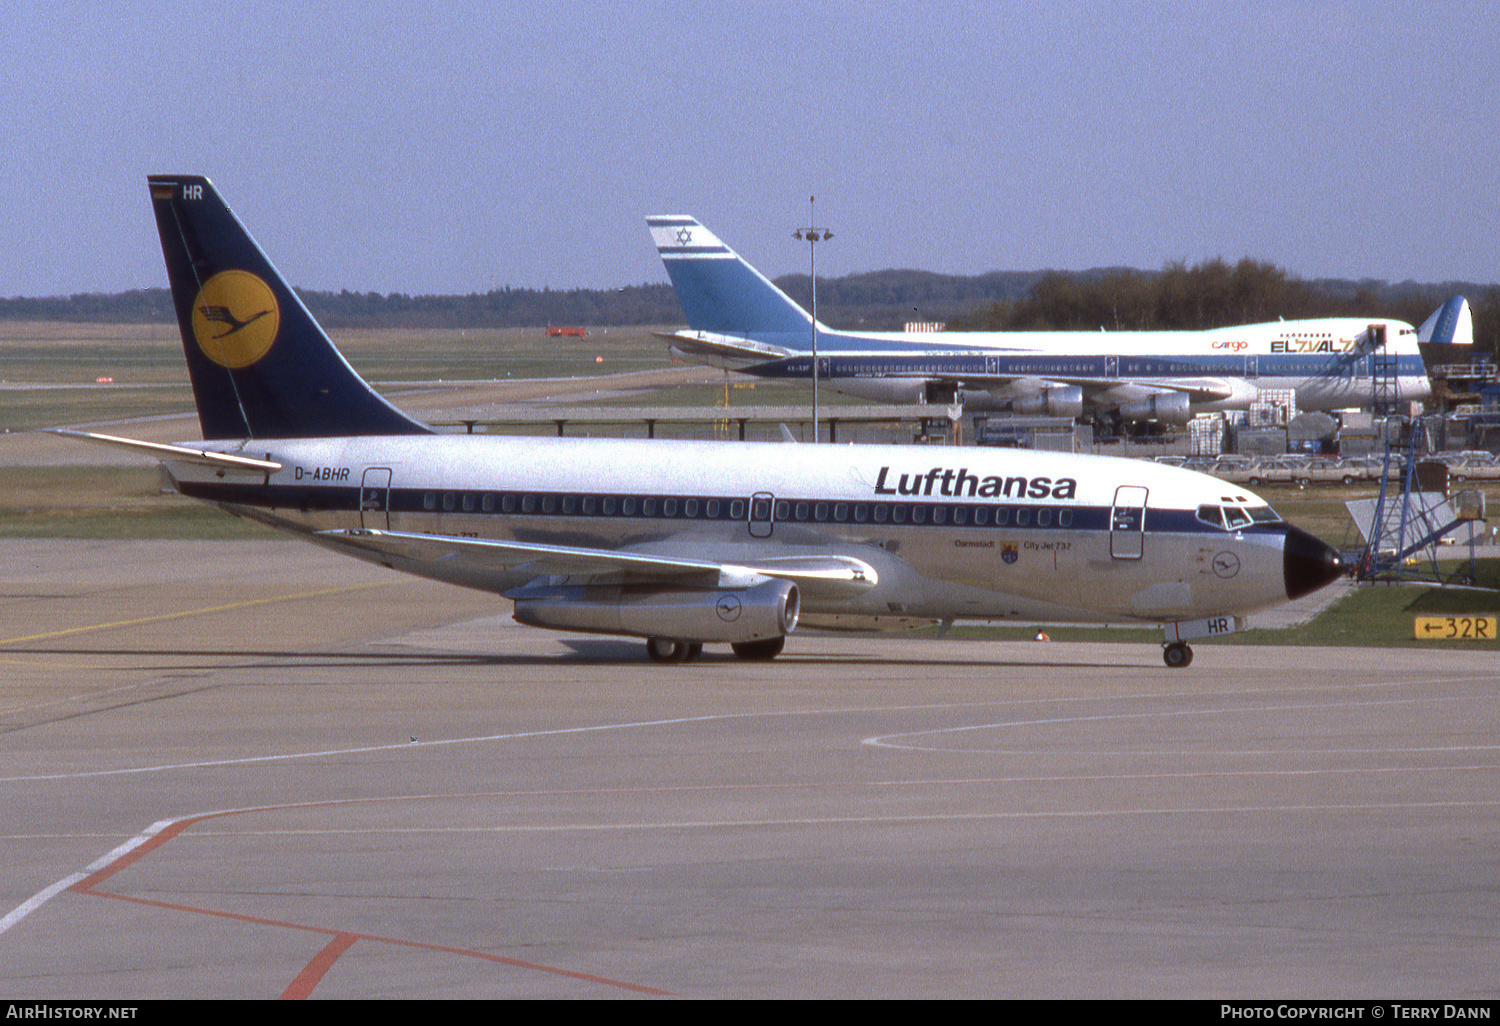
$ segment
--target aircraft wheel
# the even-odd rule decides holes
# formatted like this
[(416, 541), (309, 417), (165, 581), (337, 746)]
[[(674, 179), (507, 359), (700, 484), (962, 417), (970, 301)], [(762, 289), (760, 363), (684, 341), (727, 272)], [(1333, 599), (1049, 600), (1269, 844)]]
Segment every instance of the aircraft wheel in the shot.
[(1191, 647), (1181, 641), (1164, 646), (1164, 663), (1170, 668), (1184, 668), (1191, 664), (1193, 656)]
[(785, 643), (785, 636), (778, 636), (757, 641), (737, 643), (732, 643), (731, 648), (735, 655), (743, 660), (764, 661), (772, 660), (783, 651)]
[(648, 655), (652, 661), (662, 663), (680, 663), (688, 661), (701, 652), (701, 645), (681, 640), (655, 637), (647, 638), (646, 647)]

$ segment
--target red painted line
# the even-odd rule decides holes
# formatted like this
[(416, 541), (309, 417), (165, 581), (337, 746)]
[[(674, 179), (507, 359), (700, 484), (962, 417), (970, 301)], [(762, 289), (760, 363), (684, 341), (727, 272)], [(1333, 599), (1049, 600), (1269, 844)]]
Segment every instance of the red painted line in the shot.
[(174, 838), (190, 825), (212, 817), (217, 813), (202, 816), (187, 818), (171, 824), (145, 842), (123, 856), (70, 887), (69, 890), (78, 893), (91, 893), (94, 886), (130, 866), (146, 854), (152, 851)]
[(310, 996), (316, 986), (341, 955), (349, 949), (358, 939), (355, 934), (335, 934), (332, 941), (315, 956), (280, 997), (284, 1000), (303, 1000)]
[(333, 938), (289, 986), (283, 997), (306, 997), (342, 954), (356, 941), (360, 940), (457, 955), (653, 996), (672, 996), (671, 992), (615, 979), (528, 962), (486, 952), (369, 934), (355, 933), (213, 909), (142, 898), (130, 895), (96, 890), (97, 885), (133, 864), (146, 854), (160, 847), (192, 825), (215, 818), (276, 810), (362, 803), (356, 800), (303, 803), (216, 812), (182, 819), (167, 826), (147, 841), (69, 888), (71, 892), (170, 910), (211, 916), (254, 924), (327, 935)]
[(356, 940), (387, 944), (468, 957), (504, 965), (656, 996), (672, 996), (672, 992), (600, 976), (525, 961), (481, 951), (363, 933), (348, 933), (327, 928), (145, 898), (112, 892), (85, 891), (91, 896), (169, 910), (207, 915), (247, 923), (327, 935), (335, 938), (346, 936)]

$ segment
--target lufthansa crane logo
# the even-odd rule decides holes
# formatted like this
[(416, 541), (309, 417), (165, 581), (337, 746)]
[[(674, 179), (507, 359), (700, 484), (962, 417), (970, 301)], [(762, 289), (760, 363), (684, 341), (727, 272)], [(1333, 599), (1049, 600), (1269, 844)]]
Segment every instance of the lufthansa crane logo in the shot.
[(275, 341), (279, 327), (279, 308), (271, 288), (258, 276), (244, 270), (227, 270), (213, 276), (203, 286), (193, 303), (192, 322), (194, 335), (200, 350), (214, 363), (230, 369), (241, 369), (252, 365), (263, 357)]
[(731, 594), (722, 594), (716, 602), (716, 611), (721, 620), (728, 622), (732, 622), (738, 619), (742, 612), (742, 605), (738, 597)]

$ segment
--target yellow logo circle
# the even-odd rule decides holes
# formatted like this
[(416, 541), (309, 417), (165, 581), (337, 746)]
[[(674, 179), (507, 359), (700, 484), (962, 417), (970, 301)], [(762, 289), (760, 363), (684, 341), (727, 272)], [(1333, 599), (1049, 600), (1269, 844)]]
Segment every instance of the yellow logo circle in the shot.
[(228, 270), (215, 275), (204, 284), (193, 304), (192, 321), (195, 338), (201, 350), (213, 362), (232, 370), (250, 366), (262, 358), (276, 339), (279, 327), (279, 307), (269, 286), (255, 274), (241, 270)]

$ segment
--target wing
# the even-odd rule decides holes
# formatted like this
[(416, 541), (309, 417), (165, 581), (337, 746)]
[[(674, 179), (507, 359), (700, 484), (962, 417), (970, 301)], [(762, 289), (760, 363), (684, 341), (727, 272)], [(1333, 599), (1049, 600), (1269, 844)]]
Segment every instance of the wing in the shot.
[(878, 576), (873, 566), (853, 557), (833, 554), (774, 558), (747, 563), (717, 561), (641, 552), (364, 529), (320, 531), (316, 537), (325, 544), (359, 555), (408, 563), (444, 564), (479, 582), (492, 575), (496, 591), (512, 590), (518, 574), (533, 578), (558, 576), (581, 577), (601, 583), (655, 583), (685, 587), (744, 587), (766, 577), (793, 581), (806, 595), (823, 599), (851, 598), (878, 584)]
[(1128, 378), (1098, 378), (1066, 376), (1028, 377), (1008, 376), (964, 375), (957, 381), (958, 387), (991, 391), (999, 397), (1017, 396), (1061, 386), (1073, 386), (1081, 388), (1088, 402), (1109, 407), (1111, 393), (1118, 395), (1122, 388), (1139, 390), (1142, 395), (1178, 392), (1186, 394), (1192, 403), (1204, 403), (1224, 400), (1233, 396), (1235, 389), (1224, 380), (1215, 378), (1156, 380), (1147, 383)]

